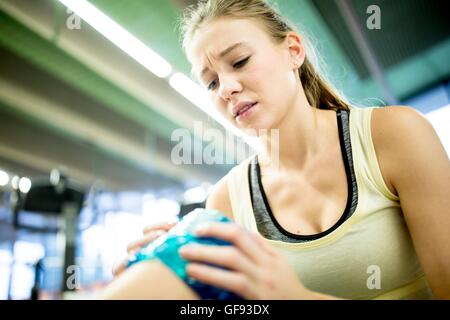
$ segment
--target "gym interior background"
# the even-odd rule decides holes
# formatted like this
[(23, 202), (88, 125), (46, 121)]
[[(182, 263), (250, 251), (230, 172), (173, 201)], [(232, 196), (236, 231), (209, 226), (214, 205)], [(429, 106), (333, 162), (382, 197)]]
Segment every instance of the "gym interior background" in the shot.
[[(176, 164), (170, 154), (177, 142), (170, 138), (176, 129), (185, 128), (201, 146), (207, 145), (195, 127), (195, 123), (226, 133), (225, 128), (195, 92), (189, 80), (190, 66), (181, 50), (176, 26), (182, 9), (195, 0), (100, 0), (78, 1), (79, 6), (70, 10), (69, 1), (47, 0), (0, 0), (0, 299), (51, 299), (60, 296), (63, 283), (72, 272), (63, 272), (65, 266), (74, 264), (78, 270), (76, 283), (80, 292), (91, 292), (112, 280), (112, 266), (126, 255), (126, 245), (140, 236), (144, 225), (167, 219), (174, 219), (197, 207), (202, 207), (212, 185), (228, 172), (234, 164)], [(434, 126), (450, 155), (450, 22), (448, 0), (277, 0), (278, 8), (296, 25), (310, 34), (326, 65), (327, 76), (351, 101), (363, 105), (399, 104), (412, 106), (424, 114)], [(104, 14), (118, 25), (110, 24), (95, 14)], [(215, 144), (216, 150), (227, 152), (227, 145)], [(86, 12), (86, 19), (79, 10), (93, 7), (97, 10)], [(159, 62), (151, 61), (153, 51), (159, 55)]]

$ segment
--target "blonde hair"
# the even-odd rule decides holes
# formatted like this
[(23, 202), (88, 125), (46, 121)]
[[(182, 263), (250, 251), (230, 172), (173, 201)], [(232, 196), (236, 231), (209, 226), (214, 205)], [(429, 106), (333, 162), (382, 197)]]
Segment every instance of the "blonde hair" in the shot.
[[(286, 37), (289, 32), (293, 31), (299, 33), (296, 27), (293, 25), (278, 12), (274, 5), (269, 4), (266, 0), (199, 0), (196, 4), (188, 6), (185, 10), (181, 22), (181, 29), (182, 47), (185, 53), (187, 52), (187, 47), (194, 35), (201, 25), (220, 17), (243, 18), (250, 18), (260, 22), (265, 27), (269, 34), (276, 43), (281, 43)], [(349, 110), (350, 106), (332, 85), (328, 83), (322, 75), (318, 72), (309, 58), (317, 58), (317, 55), (305, 36), (303, 38), (307, 53), (303, 64), (299, 69), (299, 77), (310, 105), (320, 109), (345, 110)]]

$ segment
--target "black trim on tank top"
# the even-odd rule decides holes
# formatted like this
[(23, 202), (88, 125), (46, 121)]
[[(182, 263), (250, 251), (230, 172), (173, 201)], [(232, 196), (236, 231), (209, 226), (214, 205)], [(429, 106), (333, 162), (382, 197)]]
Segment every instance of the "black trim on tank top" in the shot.
[(343, 157), (347, 180), (348, 192), (347, 200), (345, 210), (337, 222), (330, 228), (320, 233), (309, 235), (301, 235), (292, 233), (284, 229), (278, 222), (274, 216), (270, 206), (262, 183), (260, 170), (257, 155), (254, 157), (248, 167), (248, 181), (249, 181), (252, 206), (254, 208), (254, 192), (252, 187), (251, 172), (252, 165), (255, 166), (260, 194), (264, 203), (263, 210), (270, 216), (270, 220), (279, 232), (292, 239), (306, 241), (316, 240), (327, 235), (336, 229), (353, 213), (357, 203), (357, 187), (353, 165), (352, 166), (348, 163), (353, 161), (351, 153), (351, 148), (350, 139), (348, 139), (349, 145), (348, 147), (345, 141), (342, 114), (341, 112), (346, 112), (347, 116), (348, 112), (339, 110), (336, 112), (337, 116), (337, 120), (341, 153)]

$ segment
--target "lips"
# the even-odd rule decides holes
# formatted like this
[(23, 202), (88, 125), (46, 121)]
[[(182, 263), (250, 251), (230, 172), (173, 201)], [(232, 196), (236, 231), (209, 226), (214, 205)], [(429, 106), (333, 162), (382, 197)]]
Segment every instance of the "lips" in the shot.
[(254, 104), (250, 104), (252, 105), (248, 105), (243, 108), (240, 110), (239, 111), (237, 115), (238, 116), (246, 111), (251, 108)]
[(240, 103), (235, 107), (233, 109), (233, 114), (235, 118), (249, 109), (254, 106), (257, 102), (247, 102), (245, 103)]

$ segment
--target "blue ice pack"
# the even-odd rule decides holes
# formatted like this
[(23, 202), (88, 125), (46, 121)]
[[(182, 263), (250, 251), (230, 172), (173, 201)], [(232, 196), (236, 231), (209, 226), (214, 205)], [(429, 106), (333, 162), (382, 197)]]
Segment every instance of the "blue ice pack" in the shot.
[[(232, 222), (221, 211), (202, 209), (198, 208), (185, 215), (178, 223), (165, 234), (161, 236), (148, 245), (143, 248), (133, 255), (129, 257), (128, 267), (143, 260), (158, 259), (171, 269), (190, 287), (203, 299), (230, 300), (239, 300), (243, 298), (233, 293), (198, 281), (189, 277), (186, 272), (186, 266), (188, 261), (181, 257), (178, 252), (181, 247), (187, 244), (194, 243), (205, 245), (232, 245), (231, 243), (217, 238), (207, 237), (199, 237), (194, 234), (196, 227), (206, 222)], [(223, 267), (215, 266), (215, 267), (224, 269)]]

